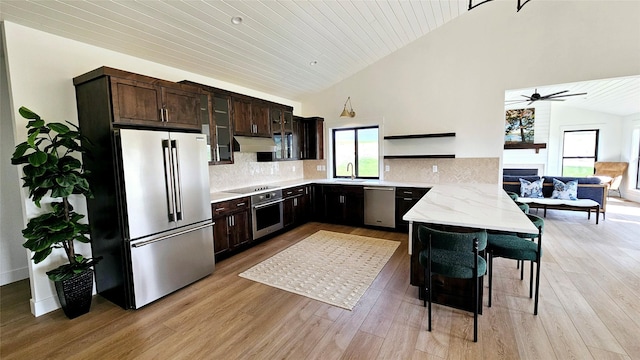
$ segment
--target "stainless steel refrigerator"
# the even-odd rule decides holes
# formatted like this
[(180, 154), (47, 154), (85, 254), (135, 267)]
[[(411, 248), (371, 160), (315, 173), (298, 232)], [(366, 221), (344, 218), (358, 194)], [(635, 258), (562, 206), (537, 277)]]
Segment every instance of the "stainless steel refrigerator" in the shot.
[[(212, 273), (214, 269), (214, 260), (212, 218), (210, 203), (207, 147), (205, 134), (126, 129), (115, 129), (113, 133), (113, 178), (103, 169), (103, 176), (93, 176), (98, 186), (93, 190), (97, 198), (88, 203), (94, 256), (103, 256), (103, 260), (96, 267), (96, 285), (99, 293), (126, 308), (138, 308), (158, 299)], [(109, 225), (109, 217), (117, 216)]]

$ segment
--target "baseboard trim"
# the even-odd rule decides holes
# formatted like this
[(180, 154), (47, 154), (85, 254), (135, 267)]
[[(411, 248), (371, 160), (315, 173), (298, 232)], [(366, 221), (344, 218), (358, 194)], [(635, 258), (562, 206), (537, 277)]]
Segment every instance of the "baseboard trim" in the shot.
[(30, 305), (32, 314), (36, 317), (40, 316), (55, 310), (62, 308), (61, 307), (56, 296), (52, 296), (41, 300), (35, 303), (32, 297), (30, 300)]
[(5, 285), (22, 280), (29, 278), (29, 271), (28, 267), (22, 267), (24, 268), (14, 269), (0, 274), (0, 286)]

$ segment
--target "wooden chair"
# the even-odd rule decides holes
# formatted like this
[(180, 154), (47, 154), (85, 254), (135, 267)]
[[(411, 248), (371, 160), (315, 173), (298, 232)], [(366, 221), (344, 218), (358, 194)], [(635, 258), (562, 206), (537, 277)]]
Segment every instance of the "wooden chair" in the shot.
[(628, 162), (595, 162), (595, 172), (594, 176), (601, 178), (602, 182), (606, 184), (607, 182), (609, 185), (609, 191), (617, 191), (621, 198), (620, 186), (623, 176), (626, 171), (628, 166)]

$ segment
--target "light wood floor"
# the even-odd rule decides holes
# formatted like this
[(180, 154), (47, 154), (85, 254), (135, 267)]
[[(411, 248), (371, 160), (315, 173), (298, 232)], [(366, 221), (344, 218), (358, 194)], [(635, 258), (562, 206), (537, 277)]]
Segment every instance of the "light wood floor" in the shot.
[[(640, 359), (640, 208), (635, 204), (610, 200), (607, 219), (597, 225), (583, 213), (548, 211), (544, 241), (539, 316), (533, 316), (533, 302), (528, 297), (528, 276), (521, 282), (514, 261), (497, 259), (495, 263), (494, 304), (479, 319), (479, 342), (472, 343), (472, 314), (434, 304), (433, 332), (426, 332), (426, 312), (417, 298), (417, 289), (409, 285), (409, 262), (405, 234), (314, 223), (310, 223), (267, 241), (243, 253), (218, 263), (215, 274), (137, 311), (125, 311), (96, 295), (90, 313), (73, 320), (67, 320), (60, 310), (35, 318), (29, 312), (29, 287), (26, 280), (1, 287), (1, 335), (0, 358), (5, 359), (336, 359), (344, 358), (381, 359)], [(241, 278), (236, 274), (320, 229), (398, 240), (402, 244), (352, 312)]]

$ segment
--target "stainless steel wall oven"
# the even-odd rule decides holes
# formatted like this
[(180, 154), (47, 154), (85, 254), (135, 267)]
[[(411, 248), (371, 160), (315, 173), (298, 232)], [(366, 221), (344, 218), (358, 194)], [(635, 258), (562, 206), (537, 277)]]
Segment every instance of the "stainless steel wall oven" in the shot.
[(255, 195), (251, 196), (253, 227), (253, 238), (254, 240), (274, 232), (283, 228), (283, 199), (281, 190), (275, 190)]

